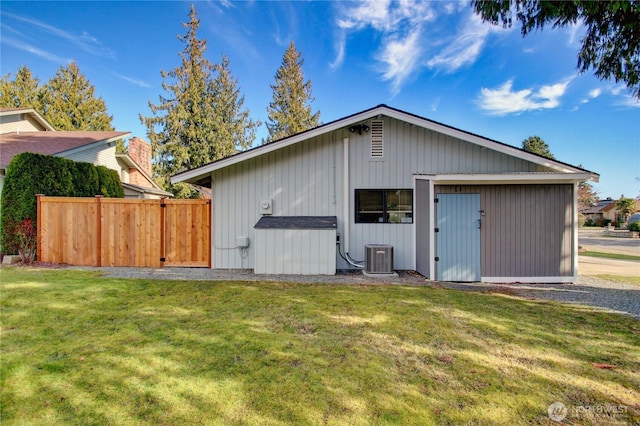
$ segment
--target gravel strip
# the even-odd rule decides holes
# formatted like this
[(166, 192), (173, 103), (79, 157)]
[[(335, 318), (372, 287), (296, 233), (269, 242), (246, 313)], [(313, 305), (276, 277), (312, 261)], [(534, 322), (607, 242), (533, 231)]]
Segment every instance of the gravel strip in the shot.
[(157, 269), (151, 268), (103, 267), (99, 268), (87, 267), (73, 267), (85, 270), (99, 270), (109, 277), (118, 278), (160, 279), (173, 280), (269, 281), (358, 285), (371, 284), (396, 284), (418, 286), (429, 286), (468, 291), (508, 292), (521, 297), (548, 300), (585, 305), (602, 308), (613, 312), (631, 315), (640, 319), (640, 287), (632, 284), (617, 283), (590, 276), (579, 276), (578, 282), (574, 284), (561, 283), (553, 284), (519, 284), (455, 283), (430, 281), (415, 272), (399, 271), (397, 276), (387, 276), (376, 278), (366, 277), (359, 271), (342, 271), (335, 275), (255, 275), (252, 270), (216, 270), (204, 268), (165, 268)]

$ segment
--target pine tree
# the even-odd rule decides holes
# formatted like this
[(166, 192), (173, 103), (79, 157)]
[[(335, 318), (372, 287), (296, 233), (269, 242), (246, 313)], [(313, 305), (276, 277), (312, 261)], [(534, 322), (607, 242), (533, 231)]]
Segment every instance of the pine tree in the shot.
[(313, 103), (311, 80), (304, 82), (304, 75), (302, 70), (303, 60), (301, 54), (296, 49), (295, 44), (291, 42), (283, 57), (281, 66), (277, 71), (275, 77), (275, 84), (270, 85), (273, 92), (273, 100), (267, 108), (268, 114), (267, 128), (269, 132), (268, 143), (309, 129), (318, 126), (320, 117), (320, 111), (312, 113), (311, 101)]
[(522, 147), (525, 151), (543, 156), (550, 159), (556, 159), (550, 151), (549, 146), (538, 136), (532, 136), (522, 141)]
[(253, 121), (250, 117), (249, 111), (243, 108), (245, 98), (240, 93), (237, 80), (233, 76), (229, 67), (229, 60), (224, 54), (220, 63), (213, 65), (217, 75), (213, 81), (213, 94), (215, 109), (214, 120), (215, 130), (212, 134), (217, 150), (214, 160), (234, 154), (240, 150), (245, 150), (251, 146), (255, 139), (256, 128), (262, 123)]
[(255, 129), (259, 124), (250, 120), (248, 111), (242, 109), (244, 100), (236, 86), (237, 82), (231, 74), (228, 58), (224, 57), (221, 64), (212, 65), (204, 56), (207, 41), (196, 38), (200, 23), (195, 9), (192, 4), (188, 23), (182, 23), (188, 33), (177, 38), (186, 45), (180, 55), (181, 65), (168, 72), (160, 71), (165, 80), (162, 85), (169, 97), (160, 96), (160, 104), (148, 103), (154, 117), (139, 116), (142, 122), (146, 127), (154, 155), (154, 174), (165, 189), (173, 192), (175, 196), (184, 198), (197, 196), (197, 192), (186, 184), (170, 185), (171, 175), (215, 161), (235, 153), (250, 146), (255, 135)]
[(73, 62), (66, 66), (62, 66), (43, 88), (41, 112), (45, 118), (58, 130), (85, 130), (90, 131), (113, 130), (111, 123), (112, 117), (108, 115), (106, 105), (101, 97), (95, 98), (95, 88), (80, 71), (77, 63)]
[(194, 197), (196, 192), (185, 185), (171, 185), (169, 179), (173, 174), (208, 163), (216, 157), (210, 131), (213, 126), (214, 111), (211, 84), (211, 76), (214, 66), (203, 56), (206, 48), (206, 40), (197, 39), (197, 32), (200, 22), (193, 4), (189, 16), (189, 22), (181, 24), (188, 32), (184, 35), (177, 35), (178, 39), (185, 44), (183, 51), (179, 54), (182, 64), (168, 72), (160, 71), (164, 80), (162, 86), (169, 97), (159, 95), (160, 104), (148, 103), (153, 117), (140, 116), (141, 121), (147, 128), (147, 134), (151, 142), (154, 161), (154, 174), (165, 189), (171, 191), (178, 197)]
[(0, 79), (0, 107), (17, 108), (33, 108), (40, 113), (41, 107), (41, 102), (42, 90), (39, 79), (35, 77), (27, 66), (23, 66), (19, 68), (13, 81), (10, 80), (10, 73)]

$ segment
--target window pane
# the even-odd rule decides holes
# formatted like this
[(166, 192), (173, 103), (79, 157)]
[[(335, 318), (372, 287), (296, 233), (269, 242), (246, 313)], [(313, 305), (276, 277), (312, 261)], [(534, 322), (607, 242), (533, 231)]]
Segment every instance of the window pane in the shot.
[(412, 223), (412, 190), (386, 190), (386, 199), (387, 221), (391, 223)]
[(377, 190), (356, 190), (356, 201), (357, 209), (356, 222), (363, 223), (376, 223), (384, 221), (383, 200), (383, 191)]

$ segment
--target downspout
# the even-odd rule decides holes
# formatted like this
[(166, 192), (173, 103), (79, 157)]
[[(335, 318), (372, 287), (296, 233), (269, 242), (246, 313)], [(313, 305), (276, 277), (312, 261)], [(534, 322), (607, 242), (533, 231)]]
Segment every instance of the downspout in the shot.
[(352, 266), (359, 268), (364, 268), (364, 262), (359, 262), (352, 259), (349, 254), (350, 250), (350, 227), (349, 194), (349, 138), (343, 138), (343, 210), (344, 232), (344, 239), (343, 237), (344, 246), (345, 260)]

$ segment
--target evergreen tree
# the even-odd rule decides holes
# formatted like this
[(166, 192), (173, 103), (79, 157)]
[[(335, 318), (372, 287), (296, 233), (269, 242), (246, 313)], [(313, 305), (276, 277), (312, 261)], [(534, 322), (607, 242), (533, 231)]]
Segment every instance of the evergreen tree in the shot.
[(601, 1), (585, 0), (562, 1), (526, 0), (472, 0), (472, 5), (475, 11), (484, 20), (496, 25), (501, 23), (506, 27), (511, 27), (514, 17), (522, 24), (521, 33), (523, 37), (533, 30), (542, 29), (546, 26), (563, 28), (569, 25), (583, 25), (586, 33), (581, 40), (582, 45), (578, 53), (577, 69), (581, 73), (593, 68), (597, 77), (601, 79), (612, 79), (624, 82), (635, 97), (640, 100), (640, 3), (636, 0)]
[(95, 88), (80, 71), (76, 63), (72, 62), (67, 66), (62, 66), (43, 88), (41, 114), (58, 130), (81, 130), (94, 131), (113, 130), (111, 123), (112, 117), (108, 115), (106, 105), (101, 97), (95, 98)]
[(36, 111), (41, 112), (41, 102), (42, 90), (39, 79), (35, 77), (27, 66), (23, 66), (19, 68), (13, 81), (10, 80), (10, 73), (0, 79), (0, 107), (17, 108), (34, 108)]
[(240, 94), (240, 90), (237, 86), (238, 82), (233, 76), (229, 67), (229, 60), (224, 54), (220, 63), (213, 65), (217, 75), (213, 81), (213, 94), (215, 110), (214, 119), (214, 130), (212, 134), (217, 150), (214, 160), (235, 154), (239, 150), (245, 150), (252, 146), (255, 139), (256, 128), (262, 123), (253, 121), (250, 117), (249, 111), (243, 108), (245, 97)]
[(154, 155), (154, 174), (165, 189), (171, 191), (178, 197), (195, 197), (198, 193), (185, 184), (171, 185), (169, 180), (171, 175), (221, 159), (251, 145), (257, 123), (250, 121), (248, 111), (241, 110), (244, 100), (236, 86), (236, 81), (231, 75), (228, 58), (224, 57), (222, 63), (214, 66), (204, 56), (207, 41), (196, 38), (200, 22), (195, 9), (192, 4), (188, 23), (182, 23), (188, 33), (177, 38), (186, 45), (180, 55), (181, 65), (168, 72), (162, 71), (163, 88), (168, 94), (167, 98), (161, 95), (159, 104), (148, 103), (154, 117), (139, 116), (146, 127)]
[(268, 143), (309, 129), (319, 125), (320, 111), (312, 113), (311, 101), (313, 103), (311, 80), (304, 82), (304, 75), (302, 70), (303, 60), (301, 54), (296, 49), (295, 44), (291, 42), (283, 57), (281, 66), (275, 74), (275, 84), (270, 85), (273, 92), (273, 100), (267, 108), (268, 114), (267, 128), (269, 132)]
[(550, 159), (556, 159), (550, 151), (549, 146), (538, 136), (532, 136), (522, 141), (522, 147), (525, 151), (543, 156)]

